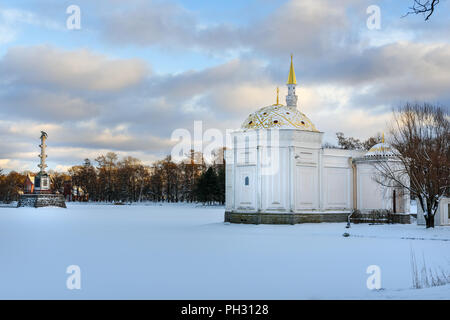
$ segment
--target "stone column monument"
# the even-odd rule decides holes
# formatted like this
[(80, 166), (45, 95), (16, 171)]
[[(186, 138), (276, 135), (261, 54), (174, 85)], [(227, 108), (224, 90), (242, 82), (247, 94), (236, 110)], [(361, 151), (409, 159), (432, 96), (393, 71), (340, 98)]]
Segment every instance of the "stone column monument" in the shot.
[(45, 162), (47, 157), (46, 152), (46, 145), (45, 143), (48, 136), (46, 132), (42, 131), (41, 132), (41, 144), (38, 146), (41, 148), (41, 152), (39, 156), (40, 158), (40, 164), (37, 166), (40, 168), (40, 172), (38, 174), (35, 178), (35, 193), (50, 193), (50, 179), (48, 175), (45, 170), (47, 166)]
[(40, 172), (35, 176), (34, 183), (34, 194), (25, 194), (21, 195), (18, 203), (18, 207), (41, 207), (52, 206), (66, 208), (65, 201), (63, 195), (59, 194), (55, 194), (51, 192), (51, 183), (49, 175), (47, 174), (45, 170), (47, 166), (46, 161), (47, 156), (46, 153), (46, 141), (48, 137), (47, 133), (41, 130), (41, 143), (39, 146), (41, 150), (39, 157), (40, 157), (40, 164), (37, 166), (40, 168)]

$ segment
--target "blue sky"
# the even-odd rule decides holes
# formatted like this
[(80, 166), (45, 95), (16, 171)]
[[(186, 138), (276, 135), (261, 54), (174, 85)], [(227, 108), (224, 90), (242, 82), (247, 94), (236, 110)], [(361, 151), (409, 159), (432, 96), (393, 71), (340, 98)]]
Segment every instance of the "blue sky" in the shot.
[[(275, 88), (279, 85), (283, 96), (289, 64), (289, 54), (293, 53), (299, 88), (299, 107), (325, 135), (325, 140), (333, 144), (335, 132), (341, 131), (348, 135), (364, 138), (386, 130), (392, 108), (406, 101), (427, 101), (448, 106), (450, 99), (450, 40), (449, 1), (442, 1), (430, 21), (424, 21), (424, 17), (412, 15), (402, 18), (414, 1), (319, 0), (185, 1), (104, 0), (92, 1), (42, 1), (1, 1), (0, 9), (0, 168), (7, 170), (36, 170), (37, 139), (42, 128), (49, 133), (49, 164), (52, 169), (64, 170), (88, 157), (92, 159), (103, 152), (114, 151), (121, 156), (132, 155), (150, 163), (170, 152), (172, 131), (178, 128), (192, 129), (194, 120), (202, 120), (205, 128), (231, 129), (238, 128), (249, 113), (274, 102)], [(81, 30), (67, 30), (66, 25), (66, 8), (73, 3), (81, 7)], [(367, 7), (375, 4), (381, 8), (381, 30), (367, 29)]]

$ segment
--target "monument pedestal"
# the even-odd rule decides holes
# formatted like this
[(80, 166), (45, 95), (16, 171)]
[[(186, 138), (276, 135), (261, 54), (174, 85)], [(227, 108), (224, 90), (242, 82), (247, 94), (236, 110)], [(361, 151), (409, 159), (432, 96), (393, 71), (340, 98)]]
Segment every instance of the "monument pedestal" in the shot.
[(42, 207), (57, 207), (66, 208), (65, 200), (63, 195), (59, 194), (48, 194), (42, 193), (40, 194), (24, 194), (20, 196), (17, 207), (33, 207), (37, 208)]
[[(47, 132), (41, 131), (41, 144), (38, 146), (41, 148), (41, 152), (39, 156), (41, 160), (39, 165), (40, 171), (35, 177), (33, 182), (31, 182), (34, 186), (34, 193), (28, 194), (24, 194), (20, 196), (17, 207), (33, 207), (37, 208), (42, 207), (57, 207), (66, 208), (65, 200), (63, 195), (51, 193), (51, 182), (50, 177), (45, 171), (46, 165), (45, 161), (47, 157), (46, 152), (46, 144), (45, 144), (47, 137)], [(32, 191), (33, 187), (29, 188), (26, 189)]]

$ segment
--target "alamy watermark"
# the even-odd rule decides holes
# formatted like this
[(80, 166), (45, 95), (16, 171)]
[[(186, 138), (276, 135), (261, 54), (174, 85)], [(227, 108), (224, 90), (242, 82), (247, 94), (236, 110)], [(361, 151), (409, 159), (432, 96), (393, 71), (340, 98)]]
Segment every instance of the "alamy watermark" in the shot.
[(67, 267), (66, 272), (66, 273), (71, 275), (66, 279), (66, 285), (67, 289), (72, 290), (76, 289), (77, 290), (81, 290), (81, 270), (79, 266), (77, 265), (71, 265)]
[(379, 6), (375, 5), (371, 5), (367, 8), (366, 12), (369, 16), (367, 19), (366, 24), (368, 29), (371, 30), (377, 30), (381, 29), (381, 10)]
[(80, 30), (81, 28), (81, 10), (79, 6), (77, 5), (71, 5), (67, 7), (66, 12), (66, 13), (70, 15), (67, 19), (66, 21), (66, 25), (67, 29), (72, 30)]
[[(170, 139), (175, 143), (171, 151), (171, 159), (176, 162), (191, 161), (198, 164), (205, 159), (218, 164), (223, 164), (224, 159), (228, 165), (236, 162), (243, 165), (258, 164), (262, 175), (271, 175), (279, 173), (280, 148), (280, 131), (276, 128), (272, 128), (264, 130), (253, 130), (245, 132), (238, 132), (228, 129), (224, 132), (215, 128), (211, 128), (203, 131), (203, 121), (194, 121), (194, 131), (192, 134), (189, 130), (180, 128), (173, 131)], [(192, 157), (193, 154), (199, 154), (199, 157)], [(221, 149), (224, 155), (219, 154)]]
[(366, 273), (371, 275), (367, 278), (366, 285), (369, 290), (377, 290), (381, 289), (381, 268), (377, 265), (371, 265), (367, 267), (366, 272)]

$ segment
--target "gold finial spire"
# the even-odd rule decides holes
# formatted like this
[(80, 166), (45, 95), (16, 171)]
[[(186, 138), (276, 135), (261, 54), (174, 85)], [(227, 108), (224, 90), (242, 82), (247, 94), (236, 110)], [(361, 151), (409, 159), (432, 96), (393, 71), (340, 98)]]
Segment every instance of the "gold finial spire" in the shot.
[(384, 145), (385, 140), (384, 135), (384, 131), (382, 134), (382, 142)]
[(276, 101), (276, 105), (279, 105), (279, 87), (277, 87), (277, 94)]
[(296, 78), (293, 63), (293, 54), (291, 54), (291, 61), (289, 75), (288, 79), (287, 84), (297, 84), (296, 82)]

